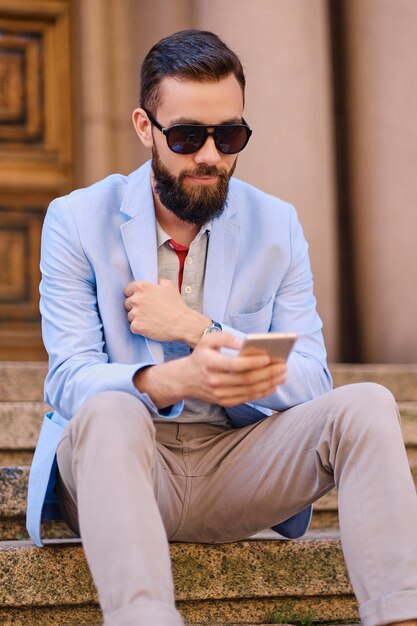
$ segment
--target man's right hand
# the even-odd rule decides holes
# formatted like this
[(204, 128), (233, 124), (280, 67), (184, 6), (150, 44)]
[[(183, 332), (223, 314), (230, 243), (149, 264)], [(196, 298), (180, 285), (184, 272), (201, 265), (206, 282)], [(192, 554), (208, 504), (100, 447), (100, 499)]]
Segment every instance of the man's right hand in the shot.
[(239, 349), (242, 342), (228, 333), (216, 332), (203, 337), (189, 356), (163, 364), (140, 369), (135, 376), (134, 382), (139, 391), (147, 393), (158, 408), (166, 407), (189, 397), (198, 398), (206, 402), (220, 405), (225, 407), (247, 402), (251, 402), (275, 392), (278, 386), (286, 382), (286, 364), (271, 363), (270, 357), (266, 355), (234, 356), (223, 354), (220, 348)]

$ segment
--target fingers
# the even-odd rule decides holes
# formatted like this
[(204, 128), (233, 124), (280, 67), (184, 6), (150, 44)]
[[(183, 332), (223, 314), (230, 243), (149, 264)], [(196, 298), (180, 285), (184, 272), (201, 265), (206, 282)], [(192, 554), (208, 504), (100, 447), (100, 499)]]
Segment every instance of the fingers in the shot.
[(266, 367), (239, 373), (230, 372), (226, 373), (220, 372), (209, 372), (207, 376), (206, 383), (209, 388), (212, 395), (217, 403), (223, 405), (233, 404), (237, 400), (240, 402), (246, 402), (254, 400), (258, 398), (270, 395), (276, 391), (278, 387), (286, 382), (286, 367), (281, 364), (273, 364)]
[(214, 388), (218, 387), (231, 386), (254, 387), (258, 386), (262, 387), (266, 385), (275, 386), (285, 383), (286, 371), (286, 366), (281, 364), (273, 364), (260, 368), (255, 368), (241, 372), (224, 372), (214, 371), (209, 373), (208, 383)]
[(142, 280), (136, 280), (138, 281), (133, 281), (127, 285), (124, 289), (124, 295), (128, 298), (132, 296), (136, 293), (145, 291), (149, 287), (155, 286), (154, 284), (148, 281)]
[[(257, 369), (265, 367), (272, 364), (272, 360), (270, 356), (265, 353), (243, 356), (238, 355), (238, 351), (244, 341), (226, 332), (216, 332), (203, 336), (198, 345), (200, 349), (211, 348), (209, 357), (208, 366), (213, 371), (234, 372), (238, 373), (245, 372), (252, 372)], [(221, 347), (235, 350), (237, 354), (233, 355), (224, 354), (220, 351)], [(273, 363), (282, 369), (280, 371), (285, 371), (286, 367), (284, 363)]]
[(159, 289), (161, 286), (164, 290), (160, 293), (160, 297), (166, 299), (176, 296), (180, 297), (177, 286), (175, 286), (173, 282), (167, 279), (159, 278), (157, 285), (151, 282), (142, 280), (133, 281), (126, 286), (124, 290), (124, 294), (126, 298), (124, 302), (124, 307), (128, 312), (135, 306), (137, 298), (134, 296), (144, 297), (142, 296), (148, 297), (159, 293)]
[(131, 311), (134, 307), (136, 303), (135, 300), (136, 300), (135, 296), (142, 294), (145, 294), (147, 289), (154, 286), (154, 284), (147, 281), (141, 280), (130, 282), (124, 289), (124, 294), (126, 298), (124, 302), (124, 307), (127, 311)]
[(135, 284), (136, 286), (139, 281), (135, 281), (130, 283), (125, 287), (125, 288), (123, 292), (126, 297), (130, 297), (135, 291)]
[(191, 358), (198, 358), (203, 368), (203, 383), (209, 398), (217, 404), (224, 406), (230, 406), (241, 403), (255, 401), (261, 397), (268, 396), (276, 392), (278, 386), (286, 383), (286, 365), (282, 363), (272, 362), (271, 357), (266, 354), (262, 354), (246, 356), (231, 356), (223, 354), (218, 350), (222, 347), (238, 349), (242, 341), (227, 333), (212, 333), (201, 340)]
[(230, 406), (246, 402), (256, 401), (257, 399), (271, 395), (276, 392), (278, 386), (286, 383), (286, 374), (272, 375), (255, 384), (247, 385), (249, 384), (210, 386), (210, 394), (214, 402), (222, 406)]
[[(148, 287), (156, 287), (155, 283), (143, 280), (136, 280), (128, 284), (124, 289), (124, 296), (129, 297), (138, 291), (144, 290)], [(166, 287), (174, 288), (175, 291), (178, 291), (174, 283), (168, 279), (162, 278), (158, 278), (158, 285)]]
[(134, 304), (132, 300), (130, 300), (131, 296), (132, 296), (137, 292), (139, 285), (140, 281), (135, 281), (130, 283), (126, 286), (124, 290), (124, 296), (125, 294), (126, 298), (124, 301), (124, 306), (125, 310), (130, 311), (131, 311), (134, 306)]

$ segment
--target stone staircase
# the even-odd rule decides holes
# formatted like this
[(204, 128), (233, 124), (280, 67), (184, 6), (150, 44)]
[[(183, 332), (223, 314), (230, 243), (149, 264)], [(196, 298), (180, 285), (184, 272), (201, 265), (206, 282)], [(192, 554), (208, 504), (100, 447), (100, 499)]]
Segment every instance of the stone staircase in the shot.
[[(339, 540), (336, 496), (333, 490), (316, 504), (311, 530), (305, 538), (295, 541), (281, 540), (273, 531), (266, 531), (244, 541), (221, 545), (171, 544), (171, 552), (178, 605), (188, 624), (240, 624), (300, 623), (306, 626), (316, 622), (358, 622), (357, 607), (347, 575)], [(24, 524), (25, 505), (29, 467), (45, 406), (42, 401), (42, 387), (46, 369), (43, 363), (0, 363), (0, 626), (93, 626), (101, 624), (101, 614), (97, 602), (97, 597), (79, 540), (62, 523), (50, 522), (44, 526), (44, 536), (48, 537), (46, 549), (38, 549), (28, 539)], [(417, 366), (369, 366), (333, 365), (332, 370), (336, 386), (366, 380), (380, 382), (391, 389), (400, 405), (405, 439), (411, 467), (417, 485)]]

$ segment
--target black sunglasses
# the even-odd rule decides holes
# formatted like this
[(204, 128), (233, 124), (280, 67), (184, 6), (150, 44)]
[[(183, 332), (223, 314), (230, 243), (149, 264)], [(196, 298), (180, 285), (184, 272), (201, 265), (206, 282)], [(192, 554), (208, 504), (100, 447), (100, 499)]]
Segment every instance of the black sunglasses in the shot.
[(209, 135), (213, 137), (217, 150), (224, 154), (234, 154), (239, 152), (244, 149), (247, 144), (252, 133), (252, 131), (244, 120), (242, 124), (207, 125), (183, 124), (177, 124), (167, 128), (161, 126), (148, 110), (144, 109), (149, 119), (154, 126), (165, 135), (168, 147), (174, 152), (178, 154), (191, 154), (200, 150), (206, 141)]

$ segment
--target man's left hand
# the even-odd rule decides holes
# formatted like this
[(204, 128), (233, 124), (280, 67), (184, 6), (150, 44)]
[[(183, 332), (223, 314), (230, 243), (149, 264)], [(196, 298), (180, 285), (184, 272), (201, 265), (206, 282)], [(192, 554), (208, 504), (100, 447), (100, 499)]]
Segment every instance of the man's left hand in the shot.
[(193, 347), (199, 340), (203, 332), (210, 324), (210, 320), (203, 315), (187, 307), (174, 283), (161, 277), (157, 284), (142, 280), (135, 281), (128, 284), (124, 291), (126, 298), (124, 306), (128, 312), (127, 318), (130, 323), (132, 333), (139, 334), (160, 341), (182, 341)]

